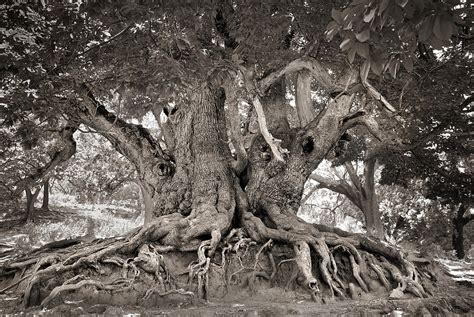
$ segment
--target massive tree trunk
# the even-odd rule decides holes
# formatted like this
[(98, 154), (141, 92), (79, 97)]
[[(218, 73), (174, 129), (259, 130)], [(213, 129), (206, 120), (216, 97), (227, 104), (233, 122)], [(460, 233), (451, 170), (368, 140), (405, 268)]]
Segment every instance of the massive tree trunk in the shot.
[[(260, 131), (253, 135), (247, 158), (237, 153), (232, 157), (229, 142), (240, 142), (239, 130), (227, 123), (225, 108), (238, 106), (225, 102), (234, 99), (232, 79), (212, 73), (206, 82), (186, 92), (186, 97), (168, 116), (167, 142), (173, 144), (164, 149), (143, 127), (127, 123), (105, 109), (97, 100), (89, 87), (82, 86), (81, 94), (83, 103), (75, 115), (77, 120), (99, 131), (124, 155), (136, 166), (138, 177), (154, 203), (154, 217), (147, 216), (144, 226), (118, 240), (107, 240), (43, 257), (35, 256), (7, 263), (0, 268), (9, 273), (26, 267), (32, 270), (18, 288), (23, 294), (24, 305), (34, 304), (32, 292), (35, 288), (54, 277), (60, 284), (40, 300), (44, 307), (62, 292), (92, 285), (96, 288), (110, 290), (135, 283), (141, 271), (152, 273), (151, 279), (157, 283), (156, 290), (165, 295), (166, 285), (174, 284), (184, 273), (176, 269), (183, 260), (165, 261), (170, 252), (197, 251), (197, 260), (192, 262), (184, 272), (188, 278), (185, 290), (174, 287), (173, 292), (209, 298), (209, 274), (210, 270), (225, 271), (230, 267), (225, 254), (234, 253), (241, 260), (246, 252), (239, 252), (257, 242), (263, 245), (255, 255), (255, 262), (247, 281), (263, 278), (271, 280), (278, 270), (271, 251), (273, 242), (283, 246), (289, 245), (293, 251), (286, 250), (288, 258), (293, 256), (296, 270), (303, 278), (302, 288), (310, 292), (314, 298), (321, 301), (323, 290), (331, 300), (336, 295), (343, 298), (359, 284), (361, 291), (375, 290), (372, 275), (389, 291), (392, 287), (388, 279), (397, 283), (397, 291), (407, 291), (421, 297), (426, 295), (414, 265), (406, 260), (400, 250), (365, 237), (306, 223), (296, 216), (305, 182), (346, 130), (357, 124), (364, 124), (360, 118), (347, 118), (353, 97), (339, 93), (321, 113), (302, 128), (290, 130), (284, 110), (284, 83), (279, 76), (272, 74), (262, 80), (260, 86), (263, 95), (255, 94), (256, 89), (249, 84), (247, 88), (256, 106)], [(89, 267), (99, 263), (105, 266), (120, 267), (122, 272), (117, 280), (109, 279), (105, 284), (98, 281), (102, 276), (86, 279), (80, 275), (72, 278), (64, 273)], [(259, 255), (267, 252), (272, 271), (271, 275), (258, 270)], [(329, 78), (318, 74), (324, 87), (331, 84)], [(247, 269), (241, 261), (241, 268), (234, 272), (229, 279)], [(233, 144), (234, 151), (245, 151), (243, 144)], [(224, 273), (220, 282), (226, 284), (228, 274)], [(312, 64), (312, 71), (323, 69), (317, 64)], [(291, 71), (301, 69), (299, 64), (293, 64)], [(333, 92), (337, 88), (334, 84), (328, 91)], [(344, 273), (338, 274), (338, 266)]]

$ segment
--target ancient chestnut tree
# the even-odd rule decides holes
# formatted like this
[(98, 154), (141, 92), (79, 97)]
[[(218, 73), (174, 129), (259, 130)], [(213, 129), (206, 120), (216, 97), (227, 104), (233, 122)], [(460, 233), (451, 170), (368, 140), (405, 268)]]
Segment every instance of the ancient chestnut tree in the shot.
[[(334, 10), (324, 1), (285, 1), (265, 2), (239, 1), (167, 2), (119, 1), (113, 4), (89, 1), (60, 5), (41, 2), (34, 5), (15, 3), (1, 7), (7, 31), (6, 73), (1, 80), (9, 85), (5, 112), (11, 115), (16, 107), (60, 116), (69, 121), (84, 125), (104, 136), (134, 167), (149, 202), (144, 227), (116, 241), (104, 241), (60, 254), (31, 257), (6, 264), (2, 269), (9, 274), (32, 265), (31, 272), (18, 281), (25, 305), (47, 304), (60, 293), (89, 285), (108, 290), (133, 282), (128, 271), (153, 273), (159, 285), (172, 281), (161, 277), (171, 269), (164, 260), (170, 252), (197, 251), (198, 260), (189, 265), (189, 289), (176, 292), (206, 296), (210, 293), (208, 278), (211, 259), (220, 253), (225, 268), (225, 253), (251, 241), (264, 244), (255, 257), (270, 250), (273, 243), (290, 246), (304, 285), (317, 300), (323, 287), (331, 298), (354, 293), (354, 284), (364, 292), (372, 291), (375, 278), (384, 289), (391, 290), (393, 280), (397, 294), (406, 291), (421, 297), (428, 296), (418, 271), (400, 250), (373, 239), (306, 223), (296, 216), (305, 182), (346, 131), (359, 125), (390, 146), (401, 145), (391, 126), (387, 135), (376, 119), (403, 122), (403, 116), (372, 83), (372, 72), (379, 76), (386, 70), (396, 77), (402, 63), (409, 72), (421, 45), (425, 54), (435, 44), (448, 44), (463, 21), (454, 10), (459, 7), (427, 1), (368, 1), (338, 1)], [(106, 283), (80, 275), (64, 280), (45, 297), (35, 298), (34, 290), (53, 277), (95, 264), (123, 267), (122, 278)], [(127, 117), (152, 111), (160, 127), (160, 135), (154, 135), (143, 127), (129, 122)], [(288, 120), (290, 108), (285, 97), (291, 83), (295, 83), (297, 120)], [(273, 274), (254, 273), (253, 278), (272, 278), (277, 269), (273, 260)], [(342, 37), (342, 43), (325, 41), (337, 33)], [(313, 107), (312, 94), (318, 94), (319, 106)], [(351, 273), (341, 279), (342, 266)], [(339, 50), (348, 51), (349, 62)]]

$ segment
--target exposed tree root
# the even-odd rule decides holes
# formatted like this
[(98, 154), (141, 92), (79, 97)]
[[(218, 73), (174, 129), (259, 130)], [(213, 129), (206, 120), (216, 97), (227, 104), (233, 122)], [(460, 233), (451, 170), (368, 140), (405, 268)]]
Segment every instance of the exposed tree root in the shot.
[(381, 267), (381, 266), (376, 263), (376, 260), (372, 254), (366, 253), (366, 257), (365, 258), (369, 264), (369, 265), (376, 274), (378, 278), (378, 279), (383, 285), (388, 292), (391, 288), (389, 283)]
[[(244, 225), (251, 234), (254, 239), (261, 242), (265, 239), (272, 239), (279, 242), (289, 243), (294, 246), (295, 256), (294, 260), (305, 279), (307, 287), (313, 292), (317, 290), (317, 281), (311, 266), (311, 251), (315, 252), (319, 260), (318, 267), (319, 274), (329, 289), (330, 295), (333, 300), (335, 295), (342, 298), (351, 293), (351, 285), (345, 286), (339, 274), (334, 256), (335, 252), (342, 252), (348, 258), (353, 278), (364, 292), (369, 292), (369, 285), (372, 279), (370, 273), (378, 279), (380, 284), (384, 286), (387, 290), (391, 290), (390, 284), (382, 268), (391, 274), (388, 276), (398, 284), (395, 293), (399, 292), (404, 293), (408, 292), (419, 297), (426, 297), (427, 294), (419, 280), (419, 276), (413, 263), (407, 260), (401, 251), (391, 246), (357, 235), (350, 235), (345, 232), (342, 236), (335, 232), (321, 232), (315, 227), (302, 221), (295, 216), (281, 212), (278, 207), (270, 205), (265, 209), (271, 211), (267, 214), (277, 228), (269, 228), (258, 218), (248, 212), (244, 213)], [(388, 262), (387, 258), (391, 258), (392, 262)], [(362, 252), (368, 256), (362, 257)]]
[[(148, 281), (152, 280), (155, 285), (142, 296), (146, 300), (155, 294), (162, 296), (177, 294), (208, 300), (210, 295), (209, 275), (212, 268), (217, 267), (224, 272), (228, 272), (230, 255), (240, 263), (238, 269), (224, 274), (223, 285), (235, 284), (238, 276), (252, 291), (256, 291), (256, 281), (261, 278), (272, 283), (284, 263), (296, 264), (293, 276), (285, 276), (287, 288), (299, 274), (304, 286), (314, 300), (320, 302), (328, 299), (356, 297), (359, 293), (356, 283), (364, 293), (372, 291), (373, 279), (377, 279), (381, 285), (394, 296), (410, 293), (419, 297), (427, 297), (421, 277), (413, 263), (409, 262), (399, 249), (361, 236), (322, 230), (291, 215), (274, 212), (268, 214), (275, 227), (269, 227), (259, 218), (248, 212), (242, 213), (242, 228), (232, 229), (222, 240), (223, 228), (219, 229), (213, 224), (200, 225), (200, 230), (193, 229), (192, 235), (187, 230), (190, 220), (179, 214), (162, 215), (158, 220), (123, 237), (80, 244), (52, 252), (36, 253), (4, 263), (0, 268), (0, 272), (18, 272), (10, 284), (0, 292), (12, 290), (23, 293), (23, 306), (40, 305), (45, 307), (62, 294), (88, 286), (92, 286), (99, 290), (114, 291), (127, 289), (147, 276)], [(187, 286), (179, 285), (166, 263), (167, 252), (197, 250), (197, 259), (187, 266)], [(34, 299), (34, 290), (53, 278), (59, 284), (40, 303)], [(293, 247), (293, 257), (281, 260), (276, 265), (273, 250), (273, 244), (287, 244)], [(118, 269), (120, 273), (115, 280), (104, 282), (102, 266)], [(263, 244), (256, 249), (252, 263), (243, 261), (258, 242)], [(99, 274), (99, 278), (85, 277), (88, 269)], [(219, 265), (211, 262), (218, 248), (220, 257)], [(200, 241), (197, 237), (205, 237), (205, 231), (210, 239)]]
[(74, 284), (70, 284), (79, 279), (83, 278), (83, 276), (75, 276), (75, 277), (64, 282), (62, 285), (55, 288), (53, 290), (41, 303), (41, 307), (46, 307), (53, 299), (57, 297), (60, 293), (68, 291), (76, 290), (85, 286), (90, 285), (94, 286), (98, 289), (107, 290), (114, 290), (122, 288), (125, 283), (126, 286), (130, 282), (124, 279), (119, 279), (111, 283), (107, 284), (94, 280), (83, 280)]
[(313, 275), (312, 264), (311, 260), (310, 249), (308, 245), (305, 241), (299, 241), (294, 244), (295, 257), (295, 261), (305, 279), (306, 284), (311, 291), (312, 294), (319, 292), (319, 289), (317, 279)]
[[(158, 296), (162, 297), (167, 296), (173, 294), (178, 294), (183, 295), (190, 296), (193, 301), (195, 299), (195, 295), (193, 292), (184, 290), (185, 289), (179, 288), (181, 289), (175, 289), (163, 292), (157, 292)], [(156, 293), (156, 289), (152, 289), (147, 291), (145, 297), (144, 295), (144, 299), (146, 299), (150, 298), (152, 294)]]
[(208, 240), (201, 243), (201, 245), (198, 250), (198, 258), (197, 263), (193, 262), (188, 266), (189, 272), (188, 286), (191, 290), (193, 283), (194, 277), (197, 277), (198, 284), (197, 289), (198, 298), (204, 298), (208, 301), (209, 287), (209, 277), (208, 273), (210, 265), (210, 259), (205, 253), (206, 250), (211, 250), (212, 244), (211, 240)]

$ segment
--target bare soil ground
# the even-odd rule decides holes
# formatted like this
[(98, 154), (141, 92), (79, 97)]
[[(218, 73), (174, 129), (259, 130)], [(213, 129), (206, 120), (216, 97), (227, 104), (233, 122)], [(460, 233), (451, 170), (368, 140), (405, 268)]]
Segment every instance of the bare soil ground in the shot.
[[(125, 305), (111, 305), (99, 304), (87, 306), (80, 301), (68, 301), (51, 309), (45, 310), (31, 309), (26, 311), (12, 308), (7, 301), (0, 299), (0, 315), (6, 314), (37, 315), (51, 316), (66, 315), (77, 316), (87, 314), (122, 315), (135, 316), (259, 316), (401, 316), (464, 316), (472, 316), (472, 305), (474, 301), (473, 288), (469, 289), (457, 289), (456, 294), (438, 296), (428, 299), (408, 299), (400, 300), (374, 299), (348, 300), (324, 304), (317, 304), (308, 300), (288, 301), (283, 296), (280, 301), (271, 301), (265, 300), (267, 294), (260, 292), (254, 296), (254, 300), (235, 301), (227, 300), (191, 304), (181, 303), (156, 307), (148, 307)], [(269, 293), (274, 292), (270, 288)]]

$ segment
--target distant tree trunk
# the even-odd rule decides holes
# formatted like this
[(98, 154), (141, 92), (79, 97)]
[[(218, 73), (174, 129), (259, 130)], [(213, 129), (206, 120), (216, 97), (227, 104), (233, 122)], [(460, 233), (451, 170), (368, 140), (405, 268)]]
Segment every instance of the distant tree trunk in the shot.
[(30, 188), (25, 189), (26, 197), (27, 198), (26, 205), (26, 214), (24, 220), (26, 222), (33, 221), (34, 207), (34, 205), (39, 194), (41, 187), (37, 187), (33, 193)]
[(42, 205), (41, 209), (46, 210), (46, 211), (49, 210), (49, 197), (50, 185), (49, 178), (48, 178), (44, 181), (43, 186), (43, 194)]
[(455, 251), (456, 255), (459, 259), (463, 259), (465, 255), (464, 246), (464, 227), (472, 218), (472, 216), (464, 216), (467, 209), (465, 205), (461, 204), (458, 209), (453, 219), (453, 223), (452, 244), (453, 248)]
[(37, 182), (43, 178), (48, 177), (55, 167), (67, 161), (75, 154), (76, 150), (76, 143), (73, 136), (77, 128), (75, 125), (68, 122), (61, 130), (61, 137), (58, 141), (57, 144), (59, 148), (55, 153), (51, 155), (51, 159), (48, 163), (41, 167), (37, 169), (37, 172), (22, 179), (16, 184), (16, 188), (13, 194), (15, 195), (19, 195), (29, 187), (33, 186)]

